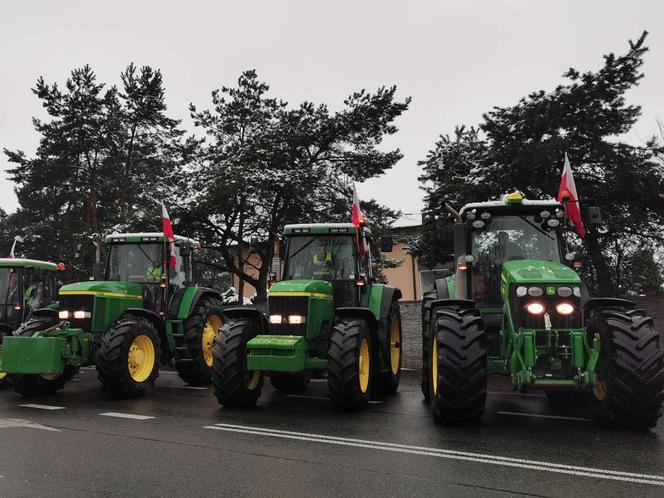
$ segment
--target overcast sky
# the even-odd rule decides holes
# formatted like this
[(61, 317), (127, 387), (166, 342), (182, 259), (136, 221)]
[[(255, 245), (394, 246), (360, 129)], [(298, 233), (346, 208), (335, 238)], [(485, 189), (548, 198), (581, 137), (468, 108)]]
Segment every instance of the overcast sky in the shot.
[[(637, 143), (657, 132), (655, 117), (664, 118), (664, 1), (465, 0), (428, 2), (375, 0), (223, 1), (34, 1), (1, 2), (0, 11), (0, 148), (21, 149), (32, 155), (39, 141), (30, 119), (44, 114), (31, 89), (40, 74), (49, 82), (64, 82), (71, 69), (90, 63), (102, 83), (119, 84), (119, 73), (131, 62), (163, 70), (169, 114), (191, 128), (187, 107), (191, 101), (201, 108), (208, 106), (211, 89), (234, 84), (242, 70), (256, 68), (261, 79), (271, 85), (272, 94), (296, 105), (305, 99), (339, 108), (345, 96), (358, 89), (397, 84), (399, 97), (413, 96), (410, 110), (396, 122), (401, 131), (386, 141), (387, 147), (399, 147), (405, 155), (398, 165), (383, 176), (357, 186), (360, 198), (373, 198), (403, 212), (417, 212), (422, 204), (417, 161), (424, 158), (440, 133), (451, 133), (456, 124), (476, 124), (493, 105), (507, 106), (533, 90), (555, 88), (566, 68), (596, 69), (602, 65), (602, 55), (610, 51), (625, 52), (628, 39), (636, 39), (645, 28), (650, 34), (642, 84), (628, 94), (628, 102), (643, 106), (643, 118), (626, 139)], [(3, 175), (9, 163), (1, 155), (0, 207), (11, 212), (18, 206), (12, 183)]]

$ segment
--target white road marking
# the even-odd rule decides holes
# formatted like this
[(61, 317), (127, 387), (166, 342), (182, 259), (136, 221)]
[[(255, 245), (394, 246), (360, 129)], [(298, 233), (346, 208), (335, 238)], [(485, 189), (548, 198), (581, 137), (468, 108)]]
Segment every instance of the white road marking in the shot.
[(545, 398), (546, 396), (542, 394), (523, 393), (506, 391), (487, 391), (488, 394), (503, 395), (521, 396), (530, 397)]
[(594, 478), (664, 486), (664, 476), (658, 475), (636, 473), (589, 467), (561, 464), (549, 462), (507, 457), (496, 455), (440, 449), (368, 440), (329, 436), (318, 434), (279, 430), (264, 428), (219, 423), (212, 426), (207, 426), (203, 428), (222, 431), (258, 435), (262, 436), (322, 443), (342, 446), (372, 449), (466, 461), (556, 473)]
[(323, 378), (316, 378), (314, 379), (310, 379), (310, 382), (315, 383), (327, 383), (327, 379)]
[(58, 429), (31, 422), (27, 420), (19, 419), (11, 419), (0, 419), (0, 428), (12, 428), (21, 427), (30, 428), (49, 431), (60, 432), (60, 430)]
[(502, 415), (521, 416), (526, 417), (530, 417), (551, 419), (555, 419), (575, 421), (590, 422), (594, 422), (593, 419), (577, 417), (570, 417), (564, 416), (550, 415), (530, 413), (517, 412), (505, 411), (498, 411), (495, 413)]
[(60, 406), (47, 405), (35, 404), (20, 404), (19, 406), (28, 408), (32, 408), (46, 410), (59, 410), (66, 409), (66, 407)]
[(104, 413), (99, 413), (99, 415), (104, 416), (112, 417), (129, 419), (142, 420), (154, 419), (156, 417), (150, 416), (138, 415), (125, 413), (113, 412), (106, 412)]
[[(322, 396), (301, 395), (293, 394), (288, 394), (284, 396), (287, 397), (306, 399), (310, 399), (321, 400), (330, 401), (330, 398)], [(371, 404), (383, 404), (383, 401), (378, 401), (372, 400), (367, 403)]]
[(181, 386), (177, 386), (177, 387), (185, 389), (198, 390), (208, 390), (208, 388), (207, 387), (191, 386), (187, 385), (183, 385)]

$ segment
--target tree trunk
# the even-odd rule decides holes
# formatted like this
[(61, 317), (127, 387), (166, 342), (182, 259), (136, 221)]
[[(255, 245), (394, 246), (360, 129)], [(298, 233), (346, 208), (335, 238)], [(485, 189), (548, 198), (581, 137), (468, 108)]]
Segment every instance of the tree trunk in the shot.
[(611, 297), (615, 295), (615, 291), (614, 284), (611, 277), (611, 270), (605, 259), (600, 247), (599, 242), (595, 234), (589, 230), (587, 235), (584, 240), (584, 243), (596, 273), (598, 288), (603, 297)]

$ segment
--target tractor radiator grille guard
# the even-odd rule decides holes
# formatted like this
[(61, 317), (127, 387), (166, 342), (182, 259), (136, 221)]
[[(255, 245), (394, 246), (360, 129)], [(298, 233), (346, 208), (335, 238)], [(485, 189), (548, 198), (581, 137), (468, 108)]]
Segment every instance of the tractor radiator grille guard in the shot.
[(288, 323), (288, 317), (292, 315), (299, 315), (307, 318), (309, 298), (308, 296), (277, 296), (269, 298), (269, 315), (279, 315), (283, 318), (280, 324), (270, 323), (270, 333), (273, 335), (300, 335), (304, 336), (306, 331), (306, 323), (296, 325)]
[[(545, 315), (548, 314), (551, 329), (570, 329), (582, 327), (582, 315), (580, 298), (574, 296), (566, 297), (562, 297), (557, 294), (559, 286), (545, 286), (548, 287), (554, 287), (556, 291), (556, 295), (545, 295), (538, 297), (532, 297), (528, 295), (521, 297), (516, 296), (516, 286), (512, 285), (510, 289), (510, 303), (512, 314), (513, 322), (515, 329), (523, 328), (528, 329), (547, 329), (547, 324)], [(545, 311), (538, 315), (531, 314), (526, 309), (526, 305), (532, 302), (537, 302), (543, 305)], [(562, 302), (571, 304), (575, 307), (573, 313), (566, 315), (562, 315), (557, 312), (556, 306)]]
[(71, 316), (75, 311), (84, 311), (92, 313), (93, 309), (94, 296), (82, 294), (81, 295), (71, 294), (59, 296), (59, 309), (69, 311), (70, 315), (69, 322), (73, 328), (80, 328), (86, 331), (90, 331), (91, 328), (92, 318), (88, 318), (78, 319)]

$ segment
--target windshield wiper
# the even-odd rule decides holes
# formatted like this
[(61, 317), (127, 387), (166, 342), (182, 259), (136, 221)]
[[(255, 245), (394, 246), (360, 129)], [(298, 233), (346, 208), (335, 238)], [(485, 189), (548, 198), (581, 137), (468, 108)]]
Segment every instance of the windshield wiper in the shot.
[(320, 238), (320, 234), (314, 237), (291, 255), (283, 261), (288, 261), (294, 257), (307, 247), (313, 243), (316, 240)]
[(540, 232), (548, 237), (552, 240), (556, 239), (540, 227), (532, 223), (526, 218), (522, 216), (520, 216), (521, 219)]
[(153, 267), (157, 266), (156, 264), (150, 257), (142, 247), (141, 244), (137, 244), (139, 249), (150, 262), (151, 263)]

